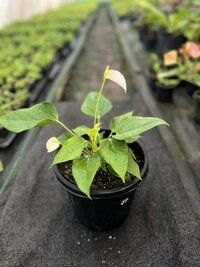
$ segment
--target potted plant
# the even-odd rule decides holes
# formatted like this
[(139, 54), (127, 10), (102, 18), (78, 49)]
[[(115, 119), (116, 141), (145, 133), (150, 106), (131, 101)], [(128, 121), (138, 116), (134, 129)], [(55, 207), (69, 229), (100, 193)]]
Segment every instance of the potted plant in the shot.
[(162, 61), (158, 55), (154, 53), (153, 52), (150, 56), (150, 68), (148, 70), (148, 74), (147, 72), (148, 77), (148, 81), (150, 88), (154, 91), (156, 91), (156, 85), (157, 77), (157, 73), (159, 73), (161, 69)]
[(172, 102), (173, 95), (174, 91), (177, 87), (179, 84), (179, 80), (175, 78), (171, 78), (173, 75), (174, 77), (174, 72), (169, 71), (167, 72), (159, 73), (157, 77), (156, 88), (156, 93), (157, 99), (161, 102)]
[(156, 31), (153, 26), (152, 26), (146, 22), (145, 23), (145, 19), (142, 20), (144, 21), (140, 21), (139, 26), (139, 31), (140, 39), (144, 46), (147, 50), (152, 50), (156, 47), (157, 39), (157, 35)]
[(112, 70), (107, 67), (103, 77), (102, 85), (99, 92), (90, 92), (84, 101), (81, 107), (81, 111), (93, 118), (93, 127), (79, 126), (74, 129), (70, 129), (67, 125), (60, 121), (56, 108), (51, 102), (44, 102), (27, 109), (23, 109), (12, 112), (0, 117), (0, 124), (7, 129), (14, 132), (21, 132), (32, 128), (50, 124), (56, 124), (65, 128), (65, 133), (58, 137), (52, 137), (48, 140), (46, 145), (49, 153), (58, 149), (52, 164), (56, 176), (59, 182), (65, 187), (69, 194), (76, 214), (81, 222), (94, 231), (101, 231), (110, 230), (120, 226), (127, 216), (129, 212), (134, 195), (137, 188), (147, 176), (148, 166), (148, 160), (145, 152), (138, 140), (143, 133), (158, 125), (168, 125), (165, 121), (158, 118), (133, 116), (132, 112), (113, 118), (110, 122), (108, 130), (103, 129), (101, 118), (111, 110), (112, 106), (111, 102), (103, 95), (103, 91), (106, 80), (111, 80), (120, 85), (126, 92), (126, 82), (124, 77), (120, 72)]
[(197, 44), (193, 42), (187, 42), (186, 44), (179, 49), (179, 52), (182, 56), (181, 60), (182, 68), (180, 78), (185, 82), (181, 85), (183, 85), (189, 95), (192, 96), (196, 90), (200, 89), (200, 45)]
[(128, 19), (132, 19), (133, 17), (133, 5), (132, 1), (126, 1), (128, 0), (121, 1), (119, 0), (115, 1), (117, 0), (113, 1), (112, 2), (113, 7), (116, 12), (118, 17), (119, 17), (120, 20)]
[(195, 103), (195, 119), (199, 124), (200, 122), (200, 89), (198, 89), (193, 95), (193, 96)]
[(167, 52), (174, 49), (178, 49), (183, 42), (185, 41), (185, 37), (183, 35), (183, 31), (184, 27), (188, 24), (187, 16), (189, 16), (189, 10), (185, 8), (180, 8), (171, 12), (167, 12), (159, 6), (147, 0), (143, 0), (139, 1), (136, 1), (136, 5), (140, 7), (145, 14), (147, 20), (149, 24), (157, 30), (157, 50), (158, 54), (162, 55)]
[(135, 3), (134, 8), (134, 12), (136, 16), (137, 20), (134, 22), (134, 26), (137, 26), (139, 34), (140, 39), (146, 49), (151, 50), (155, 49), (156, 48), (157, 38), (157, 29), (153, 23), (151, 23), (151, 16), (148, 15), (150, 14), (149, 12), (145, 12), (142, 8)]
[(180, 69), (178, 65), (178, 57), (177, 52), (175, 49), (164, 54), (163, 61), (159, 58), (156, 54), (152, 55), (152, 68), (155, 73), (155, 76), (153, 80), (151, 80), (151, 84), (156, 92), (157, 99), (162, 102), (171, 102), (172, 100), (173, 94), (175, 89), (176, 89), (180, 82), (179, 75)]

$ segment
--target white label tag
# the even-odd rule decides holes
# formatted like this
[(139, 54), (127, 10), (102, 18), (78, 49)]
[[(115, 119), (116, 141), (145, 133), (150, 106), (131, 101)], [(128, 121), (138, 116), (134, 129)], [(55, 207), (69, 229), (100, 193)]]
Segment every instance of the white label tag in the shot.
[(124, 199), (121, 203), (121, 207), (122, 206), (128, 202), (129, 198)]

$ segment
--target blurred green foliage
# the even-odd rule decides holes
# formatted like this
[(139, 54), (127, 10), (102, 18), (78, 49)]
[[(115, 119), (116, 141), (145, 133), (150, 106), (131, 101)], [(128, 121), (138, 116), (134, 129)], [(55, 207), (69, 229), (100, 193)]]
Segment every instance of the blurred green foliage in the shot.
[(138, 22), (140, 24), (145, 25), (143, 24), (149, 25), (155, 29), (160, 30), (165, 30), (171, 33), (176, 35), (181, 34), (185, 36), (189, 40), (199, 42), (200, 38), (200, 0), (187, 0), (183, 1), (179, 0), (125, 0), (112, 0), (113, 7), (119, 17), (134, 17)]
[(0, 103), (0, 116), (10, 111), (22, 107), (29, 96), (29, 90), (32, 85), (43, 76), (44, 72), (53, 62), (58, 50), (62, 48), (63, 46), (71, 43), (75, 39), (79, 29), (89, 15), (96, 7), (96, 3), (90, 1), (86, 4), (71, 4), (56, 10), (43, 14), (38, 15), (26, 21), (20, 22), (16, 22), (6, 27), (0, 31)]

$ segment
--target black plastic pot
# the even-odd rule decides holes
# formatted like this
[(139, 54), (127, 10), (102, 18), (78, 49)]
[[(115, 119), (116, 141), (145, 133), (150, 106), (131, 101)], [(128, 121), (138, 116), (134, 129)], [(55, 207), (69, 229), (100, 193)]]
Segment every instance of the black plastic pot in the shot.
[(145, 42), (145, 38), (147, 34), (148, 30), (147, 26), (142, 26), (141, 27), (140, 26), (138, 30), (139, 34), (140, 40), (143, 44)]
[(156, 91), (156, 87), (157, 89), (156, 84), (156, 75), (155, 71), (152, 70), (154, 69), (149, 69), (148, 74), (148, 81), (149, 87), (153, 90), (151, 91)]
[(49, 71), (48, 79), (50, 82), (54, 80), (59, 72), (61, 67), (61, 64), (58, 62), (55, 64), (54, 65), (50, 72)]
[(155, 31), (150, 27), (147, 25), (148, 26), (144, 26), (142, 30), (141, 28), (141, 36), (144, 47), (148, 50), (151, 50), (155, 48), (156, 47), (157, 39), (157, 35)]
[(187, 81), (183, 81), (182, 84), (182, 86), (187, 90), (185, 91), (189, 94), (187, 95), (193, 96), (193, 94), (200, 88), (198, 86), (191, 83)]
[(47, 85), (48, 80), (47, 78), (47, 74), (45, 75), (40, 79), (33, 84), (30, 89), (30, 93), (31, 93), (27, 101), (26, 100), (26, 105), (28, 105), (28, 106), (32, 104), (37, 100), (44, 90), (46, 85)]
[(157, 35), (157, 45), (156, 49), (158, 54), (162, 56), (165, 53), (171, 50), (180, 48), (180, 47), (186, 40), (184, 36), (180, 35), (172, 35), (172, 34), (165, 31), (160, 31)]
[(59, 47), (56, 52), (56, 54), (60, 60), (62, 58), (62, 54), (63, 46), (61, 47)]
[(128, 13), (128, 14), (120, 16), (119, 19), (119, 20), (123, 21), (121, 20), (131, 20), (132, 16), (133, 17), (131, 12)]
[(200, 89), (199, 89), (193, 94), (193, 98), (195, 103), (195, 119), (199, 124), (200, 122)]
[(127, 217), (129, 213), (132, 202), (137, 188), (142, 182), (145, 178), (147, 174), (148, 168), (148, 162), (147, 157), (144, 151), (139, 143), (137, 142), (130, 145), (130, 146), (141, 159), (143, 164), (141, 172), (142, 180), (137, 182), (138, 183), (131, 182), (118, 189), (101, 191), (91, 191), (91, 196), (92, 200), (88, 199), (78, 188), (77, 186), (71, 183), (65, 178), (61, 174), (57, 166), (54, 167), (54, 171), (57, 178), (60, 183), (66, 188), (68, 192), (76, 215), (81, 223), (90, 229), (97, 232), (105, 231), (109, 231), (118, 227), (122, 224)]
[(174, 91), (175, 90), (177, 86), (165, 86), (158, 83), (156, 83), (156, 94), (158, 101), (163, 102), (172, 102), (173, 95)]

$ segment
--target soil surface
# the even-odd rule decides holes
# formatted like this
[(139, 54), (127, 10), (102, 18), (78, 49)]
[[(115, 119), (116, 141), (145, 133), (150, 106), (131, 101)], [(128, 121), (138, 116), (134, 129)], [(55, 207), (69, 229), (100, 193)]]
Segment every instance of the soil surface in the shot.
[[(132, 183), (136, 183), (140, 181), (136, 178), (137, 177), (131, 176), (126, 178), (126, 182), (124, 184), (123, 182), (120, 178), (109, 172), (108, 165), (107, 167), (107, 171), (100, 169), (97, 173), (95, 177), (91, 186), (91, 190), (108, 190), (115, 189), (123, 187), (127, 185), (131, 182)], [(76, 184), (72, 172), (72, 161), (68, 161), (70, 162), (60, 164), (59, 163), (58, 168), (61, 174), (69, 181), (73, 184)], [(140, 168), (141, 171), (144, 164), (140, 158), (135, 152), (136, 160)]]

